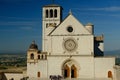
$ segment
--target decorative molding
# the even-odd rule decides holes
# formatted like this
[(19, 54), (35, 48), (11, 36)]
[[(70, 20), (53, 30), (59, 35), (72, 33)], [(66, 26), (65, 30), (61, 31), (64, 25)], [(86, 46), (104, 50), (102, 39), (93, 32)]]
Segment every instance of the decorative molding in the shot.
[(94, 36), (91, 34), (66, 34), (68, 35), (64, 34), (65, 35), (62, 34), (60, 35), (49, 35), (52, 36)]

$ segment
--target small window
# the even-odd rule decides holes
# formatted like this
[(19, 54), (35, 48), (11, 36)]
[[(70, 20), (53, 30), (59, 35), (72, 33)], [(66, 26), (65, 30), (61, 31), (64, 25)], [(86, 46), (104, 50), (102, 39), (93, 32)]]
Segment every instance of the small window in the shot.
[(45, 59), (47, 59), (47, 55), (45, 55)]
[(40, 72), (38, 72), (38, 77), (40, 77)]
[(48, 10), (46, 10), (46, 18), (48, 18)]
[(73, 28), (70, 26), (68, 27), (67, 28), (68, 33), (69, 32), (73, 32)]
[(42, 54), (41, 58), (44, 59), (44, 56)]
[(40, 55), (38, 55), (38, 59), (40, 59)]
[(54, 16), (56, 19), (57, 15), (57, 10), (55, 8), (54, 12)]
[(46, 24), (46, 28), (48, 28), (49, 24), (47, 22)]
[(113, 78), (112, 72), (110, 71), (108, 71), (108, 78)]
[(53, 16), (53, 10), (51, 8), (50, 13), (50, 18), (54, 17)]
[(34, 55), (33, 52), (30, 56), (31, 59), (34, 59)]

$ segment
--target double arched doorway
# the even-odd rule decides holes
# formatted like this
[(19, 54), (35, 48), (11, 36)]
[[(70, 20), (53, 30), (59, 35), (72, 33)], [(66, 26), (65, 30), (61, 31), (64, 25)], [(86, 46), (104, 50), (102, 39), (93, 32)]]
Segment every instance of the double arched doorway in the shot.
[(73, 60), (66, 60), (62, 67), (62, 73), (64, 78), (77, 78), (78, 77), (78, 73), (79, 69), (78, 64)]

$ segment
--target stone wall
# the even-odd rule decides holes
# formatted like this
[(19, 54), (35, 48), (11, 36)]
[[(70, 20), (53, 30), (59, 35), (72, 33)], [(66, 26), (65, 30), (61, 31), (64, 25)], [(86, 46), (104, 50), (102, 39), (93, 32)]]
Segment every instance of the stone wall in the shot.
[[(21, 80), (23, 77), (23, 73), (4, 73), (3, 77), (4, 75), (4, 80), (13, 80), (11, 79), (16, 80)], [(3, 80), (3, 79), (2, 78), (2, 80)]]

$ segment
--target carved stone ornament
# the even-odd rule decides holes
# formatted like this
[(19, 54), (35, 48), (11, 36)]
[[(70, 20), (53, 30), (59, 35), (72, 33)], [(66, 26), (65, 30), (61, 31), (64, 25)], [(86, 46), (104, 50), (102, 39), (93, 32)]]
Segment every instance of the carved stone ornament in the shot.
[(75, 51), (77, 47), (77, 44), (75, 40), (71, 38), (66, 39), (63, 43), (63, 46), (66, 51), (71, 52)]

